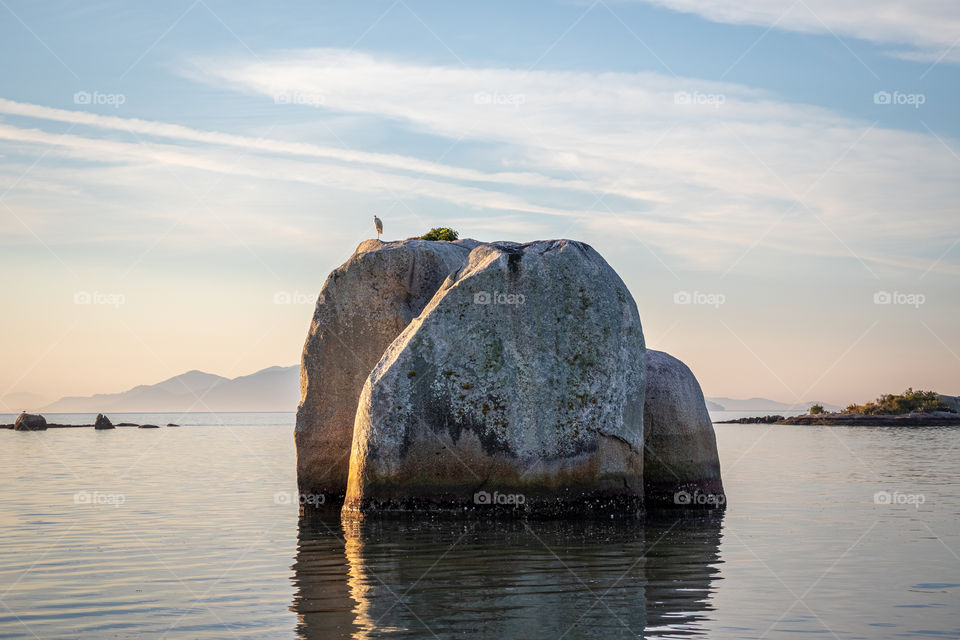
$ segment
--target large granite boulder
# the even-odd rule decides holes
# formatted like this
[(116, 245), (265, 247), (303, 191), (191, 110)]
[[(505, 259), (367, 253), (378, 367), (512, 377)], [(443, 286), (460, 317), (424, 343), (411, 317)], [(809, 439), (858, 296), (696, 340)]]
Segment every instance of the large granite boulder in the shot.
[[(390, 345), (364, 385), (357, 410), (345, 510), (365, 512), (414, 510), (505, 511), (552, 515), (632, 515), (641, 511), (643, 494), (643, 410), (646, 370), (644, 338), (635, 302), (621, 279), (594, 249), (577, 241), (555, 240), (525, 244), (501, 243), (480, 245), (471, 252), (466, 267), (450, 276), (420, 315)], [(348, 334), (344, 341), (351, 345), (363, 342)]]
[(102, 414), (98, 414), (95, 421), (94, 426), (95, 429), (100, 430), (112, 429), (115, 427), (110, 420), (106, 416)]
[(330, 274), (322, 288), (302, 354), (301, 379), (301, 402), (298, 409), (295, 433), (300, 496), (323, 495), (323, 507), (340, 509), (346, 488), (350, 451), (358, 399), (365, 381), (390, 344), (422, 310), (449, 274), (463, 266), (470, 249), (477, 245), (477, 241), (437, 242), (414, 240), (385, 243), (377, 239), (361, 243), (350, 259)]
[(715, 433), (700, 386), (694, 375), (684, 363), (664, 352), (646, 350), (646, 395), (644, 409), (645, 446), (644, 461), (644, 482), (646, 503), (651, 506), (659, 505), (716, 508), (725, 504)]
[(14, 430), (23, 431), (30, 431), (47, 430), (47, 423), (45, 418), (41, 415), (23, 412), (18, 415), (14, 424)]

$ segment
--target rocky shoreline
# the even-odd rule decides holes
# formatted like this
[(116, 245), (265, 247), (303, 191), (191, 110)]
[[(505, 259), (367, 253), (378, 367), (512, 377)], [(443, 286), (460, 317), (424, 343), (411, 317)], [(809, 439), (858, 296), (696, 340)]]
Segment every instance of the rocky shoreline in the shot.
[(960, 426), (960, 413), (944, 412), (935, 412), (923, 413), (918, 412), (898, 415), (872, 415), (860, 414), (828, 413), (813, 415), (808, 414), (786, 418), (780, 415), (735, 419), (715, 422), (714, 424), (761, 424), (821, 426), (881, 426), (904, 427), (939, 426)]
[[(98, 414), (94, 424), (70, 424), (48, 423), (42, 415), (36, 414), (21, 413), (14, 424), (0, 424), (0, 429), (6, 429), (20, 431), (43, 431), (48, 429), (67, 428), (92, 428), (96, 430), (106, 430), (118, 427), (128, 427), (144, 429), (158, 429), (160, 425), (131, 423), (119, 423), (115, 425), (103, 414)], [(169, 422), (166, 427), (178, 427), (179, 425)]]
[[(45, 429), (20, 429), (23, 430), (42, 430), (51, 429), (82, 428), (96, 428), (94, 424), (68, 424), (48, 423)], [(144, 424), (144, 425), (129, 423), (116, 424), (115, 427), (137, 428), (146, 429), (152, 429), (161, 428), (161, 425)], [(0, 424), (0, 429), (17, 430), (14, 424)], [(169, 427), (179, 426), (180, 425), (165, 425)]]
[(782, 424), (786, 418), (781, 415), (768, 415), (766, 416), (748, 417), (733, 419), (722, 421), (714, 421), (714, 424)]

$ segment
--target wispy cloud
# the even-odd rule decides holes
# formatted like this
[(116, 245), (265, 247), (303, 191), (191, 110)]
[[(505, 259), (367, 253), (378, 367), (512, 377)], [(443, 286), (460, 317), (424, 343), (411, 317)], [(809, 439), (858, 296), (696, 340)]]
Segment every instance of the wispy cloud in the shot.
[[(313, 198), (334, 203), (346, 191), (363, 198), (431, 200), (455, 205), (459, 210), (497, 212), (499, 224), (533, 232), (545, 217), (598, 228), (616, 228), (685, 264), (725, 271), (761, 240), (766, 247), (809, 256), (844, 256), (872, 271), (878, 266), (925, 271), (952, 238), (955, 213), (949, 204), (958, 200), (956, 142), (926, 134), (886, 129), (820, 108), (785, 103), (749, 87), (648, 73), (586, 73), (430, 66), (339, 50), (311, 50), (263, 54), (258, 62), (221, 57), (196, 59), (188, 72), (195, 79), (261, 97), (278, 110), (297, 110), (303, 96), (311, 97), (318, 120), (333, 111), (393, 126), (401, 133), (446, 138), (458, 162), (427, 156), (417, 145), (399, 146), (400, 153), (340, 148), (304, 142), (196, 129), (175, 124), (53, 108), (0, 99), (0, 140), (101, 166), (98, 175), (105, 185), (132, 184), (159, 194), (169, 177), (157, 173), (156, 167), (183, 168), (261, 184), (296, 183), (317, 190)], [(276, 220), (275, 227), (287, 229), (277, 243), (295, 237), (296, 219)], [(74, 133), (53, 133), (41, 127), (48, 122), (72, 124)], [(77, 184), (69, 176), (72, 168), (59, 173), (67, 187), (89, 191), (91, 183)], [(196, 226), (198, 220), (169, 206), (166, 214)], [(935, 268), (954, 273), (958, 266), (948, 257)], [(57, 182), (57, 173), (51, 169), (42, 179)], [(263, 191), (281, 193), (283, 186), (265, 186)]]
[(277, 95), (319, 95), (327, 109), (394, 121), (409, 129), (487, 147), (497, 145), (494, 153), (503, 167), (585, 184), (600, 200), (591, 207), (597, 219), (615, 219), (607, 194), (641, 193), (655, 205), (627, 218), (644, 238), (674, 252), (697, 254), (696, 245), (706, 242), (742, 247), (776, 220), (779, 225), (769, 240), (892, 265), (923, 264), (929, 248), (917, 240), (938, 244), (954, 226), (950, 205), (960, 193), (955, 180), (956, 160), (933, 136), (882, 128), (815, 107), (783, 103), (748, 87), (647, 73), (580, 73), (483, 68), (470, 69), (403, 63), (336, 49), (278, 53), (254, 62), (210, 58), (197, 60), (191, 76), (276, 100)]
[(730, 24), (747, 24), (805, 33), (831, 34), (843, 38), (850, 37), (888, 46), (892, 53), (906, 58), (930, 62), (941, 60), (953, 63), (960, 63), (960, 4), (949, 0), (846, 0), (839, 2), (832, 0), (618, 0), (622, 2), (643, 2), (677, 11), (695, 14), (711, 21)]
[[(581, 190), (587, 190), (592, 186), (578, 181), (552, 179), (538, 174), (510, 172), (487, 172), (422, 160), (414, 156), (395, 154), (376, 153), (305, 143), (200, 130), (175, 124), (61, 109), (13, 101), (0, 98), (0, 113), (17, 116), (81, 125), (144, 136), (202, 143), (209, 145), (231, 147), (252, 151), (321, 159), (353, 164), (372, 166), (426, 176), (471, 182), (490, 183), (530, 187)], [(619, 194), (627, 197), (642, 198), (651, 197), (649, 193), (632, 191)], [(616, 185), (610, 185), (610, 190), (617, 192)]]

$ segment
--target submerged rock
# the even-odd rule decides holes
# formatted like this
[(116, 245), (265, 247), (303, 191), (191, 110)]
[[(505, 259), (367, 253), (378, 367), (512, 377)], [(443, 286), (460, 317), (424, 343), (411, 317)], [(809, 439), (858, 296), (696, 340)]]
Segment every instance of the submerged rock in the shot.
[(42, 415), (34, 414), (29, 414), (25, 412), (21, 412), (18, 416), (13, 426), (13, 430), (24, 431), (31, 431), (46, 430), (48, 426), (46, 420)]
[(690, 506), (711, 508), (725, 505), (715, 433), (700, 386), (694, 375), (684, 363), (664, 352), (648, 350), (646, 363), (647, 381), (644, 414), (645, 439), (644, 468), (645, 499), (648, 505)]
[(102, 414), (98, 414), (94, 424), (94, 428), (99, 430), (108, 429), (112, 429), (115, 427), (108, 418)]
[[(468, 264), (448, 279), (420, 315), (391, 344), (364, 385), (356, 415), (345, 511), (383, 511), (427, 509), (524, 511), (536, 515), (634, 515), (643, 507), (643, 422), (646, 369), (644, 338), (635, 302), (621, 279), (594, 249), (580, 242), (556, 240), (524, 244), (503, 243), (482, 245), (471, 251)], [(350, 347), (363, 340), (343, 340)]]
[(149, 424), (142, 424), (144, 425), (139, 425), (139, 427), (137, 428), (144, 429), (156, 429), (161, 428), (157, 425)]
[(350, 259), (330, 274), (321, 290), (303, 351), (301, 371), (301, 401), (297, 414), (295, 434), (299, 491), (301, 495), (324, 496), (324, 507), (340, 508), (346, 489), (350, 454), (357, 403), (365, 381), (390, 344), (424, 308), (448, 275), (462, 266), (476, 241), (434, 242), (419, 240), (386, 243), (371, 239), (361, 244)]

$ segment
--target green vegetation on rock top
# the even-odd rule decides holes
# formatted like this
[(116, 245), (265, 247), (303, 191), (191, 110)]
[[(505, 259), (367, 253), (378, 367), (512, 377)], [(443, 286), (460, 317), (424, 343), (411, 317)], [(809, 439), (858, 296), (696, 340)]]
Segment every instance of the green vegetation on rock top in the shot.
[(852, 404), (842, 411), (847, 414), (878, 415), (898, 415), (916, 412), (925, 413), (937, 411), (953, 412), (953, 410), (940, 399), (939, 394), (933, 391), (915, 391), (910, 387), (901, 394), (884, 394), (875, 401), (862, 405)]
[(459, 237), (458, 232), (452, 229), (444, 227), (438, 227), (430, 229), (431, 230), (420, 238), (420, 239), (432, 241), (456, 241)]

